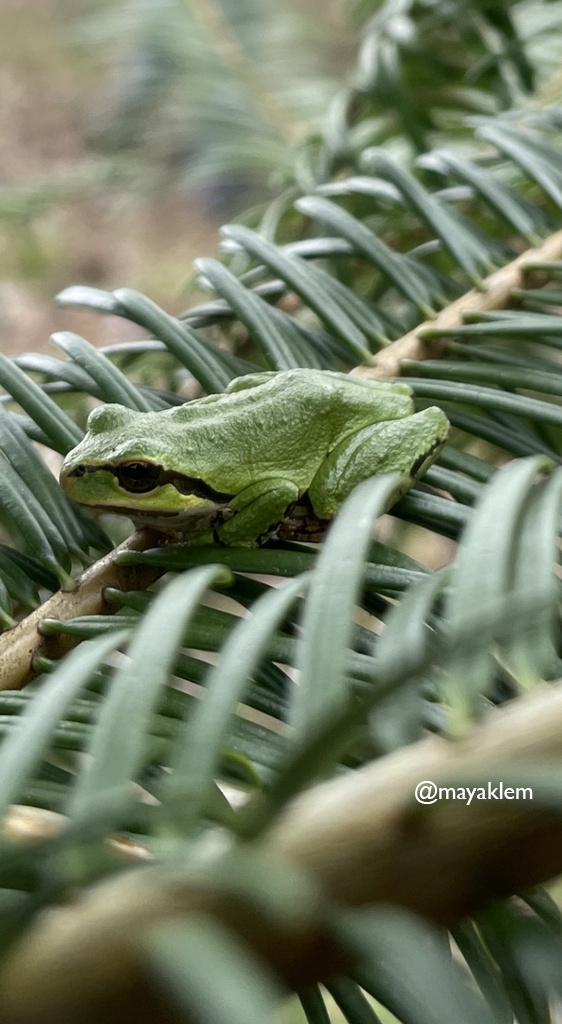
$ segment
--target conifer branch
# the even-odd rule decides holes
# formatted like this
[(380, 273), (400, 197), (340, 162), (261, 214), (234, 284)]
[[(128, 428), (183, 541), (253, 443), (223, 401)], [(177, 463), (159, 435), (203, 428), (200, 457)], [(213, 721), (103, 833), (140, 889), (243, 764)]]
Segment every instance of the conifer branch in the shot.
[(537, 275), (536, 264), (562, 259), (562, 229), (548, 237), (541, 246), (526, 250), (515, 259), (486, 278), (481, 289), (473, 288), (440, 311), (434, 319), (425, 321), (377, 353), (371, 366), (359, 366), (350, 371), (353, 376), (376, 378), (400, 376), (402, 362), (410, 359), (420, 361), (441, 357), (446, 349), (446, 340), (439, 339), (431, 340), (424, 336), (424, 332), (446, 328), (450, 330), (463, 325), (467, 313), (480, 313), (504, 308), (509, 304), (513, 289), (524, 287), (530, 273)]

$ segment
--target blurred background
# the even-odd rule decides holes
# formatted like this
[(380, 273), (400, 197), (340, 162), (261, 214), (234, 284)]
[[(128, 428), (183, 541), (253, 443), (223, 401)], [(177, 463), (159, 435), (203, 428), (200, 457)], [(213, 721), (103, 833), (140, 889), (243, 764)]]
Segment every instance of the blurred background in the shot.
[(294, 165), (294, 149), (319, 124), (327, 103), (354, 60), (357, 40), (347, 0), (48, 0), (4, 0), (0, 6), (0, 350), (8, 354), (47, 347), (50, 332), (61, 327), (74, 329), (96, 343), (109, 343), (139, 334), (127, 321), (80, 312), (58, 311), (51, 300), (60, 289), (74, 282), (109, 288), (124, 286), (138, 288), (175, 314), (185, 307), (192, 258), (215, 251), (219, 224), (278, 194)]

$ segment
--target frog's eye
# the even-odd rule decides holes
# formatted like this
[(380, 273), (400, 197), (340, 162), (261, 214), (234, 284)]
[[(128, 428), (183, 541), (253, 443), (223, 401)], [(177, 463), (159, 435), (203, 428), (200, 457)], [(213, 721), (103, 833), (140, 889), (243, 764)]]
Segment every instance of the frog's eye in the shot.
[(116, 468), (114, 472), (121, 487), (128, 492), (143, 493), (151, 491), (158, 485), (160, 477), (160, 467), (149, 463), (141, 462), (130, 462)]

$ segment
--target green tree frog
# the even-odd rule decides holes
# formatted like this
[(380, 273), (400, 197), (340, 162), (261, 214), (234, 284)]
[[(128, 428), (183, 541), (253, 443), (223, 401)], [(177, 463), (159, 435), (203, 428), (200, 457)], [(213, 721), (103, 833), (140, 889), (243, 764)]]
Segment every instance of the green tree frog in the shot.
[(392, 503), (404, 494), (437, 457), (446, 440), (449, 424), (444, 412), (433, 406), (415, 414), (410, 388), (406, 384), (348, 377), (344, 373), (296, 368), (285, 372), (256, 373), (232, 380), (225, 393), (211, 395), (165, 411), (140, 413), (112, 403), (93, 410), (83, 441), (66, 456), (61, 469), (61, 484), (71, 499), (92, 509), (129, 516), (137, 525), (148, 525), (195, 542), (252, 545), (269, 534), (302, 500), (317, 520), (330, 520), (358, 482), (374, 475), (397, 471), (403, 476)]

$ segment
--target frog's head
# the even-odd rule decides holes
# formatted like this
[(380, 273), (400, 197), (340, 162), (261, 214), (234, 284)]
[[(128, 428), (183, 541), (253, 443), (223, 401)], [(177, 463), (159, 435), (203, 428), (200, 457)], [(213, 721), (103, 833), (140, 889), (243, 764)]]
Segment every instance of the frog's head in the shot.
[(207, 516), (227, 504), (231, 496), (217, 491), (201, 479), (190, 476), (180, 471), (162, 432), (162, 413), (140, 413), (115, 404), (98, 407), (89, 415), (85, 437), (64, 459), (60, 473), (60, 481), (64, 491), (74, 501), (95, 510), (119, 513), (147, 523), (154, 523), (167, 518), (181, 519)]

